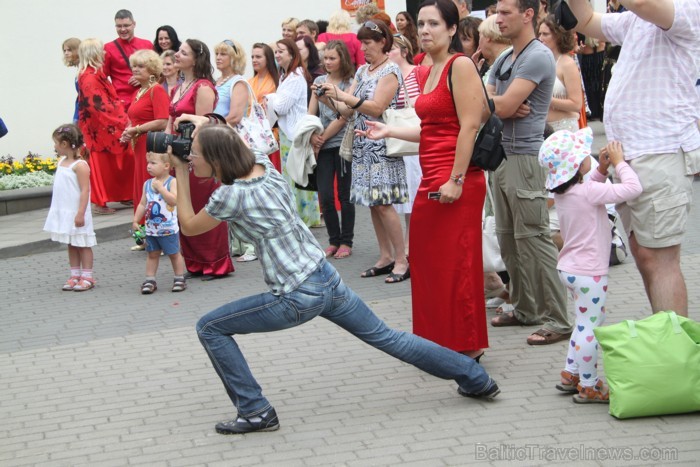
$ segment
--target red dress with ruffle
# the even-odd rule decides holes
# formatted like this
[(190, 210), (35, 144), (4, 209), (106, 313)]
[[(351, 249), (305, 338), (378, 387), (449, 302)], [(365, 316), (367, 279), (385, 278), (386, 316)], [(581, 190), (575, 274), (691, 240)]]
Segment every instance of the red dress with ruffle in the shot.
[(91, 202), (99, 206), (105, 206), (107, 202), (115, 202), (133, 200), (133, 153), (128, 143), (120, 143), (119, 140), (127, 124), (126, 112), (112, 85), (101, 70), (89, 67), (78, 76), (78, 98), (79, 116), (78, 125), (83, 134), (85, 144), (90, 153), (88, 161), (90, 168)]
[[(419, 158), (423, 176), (414, 202), (409, 234), (413, 319), (413, 329), (415, 334), (459, 352), (476, 350), (488, 347), (483, 281), (482, 238), (482, 211), (485, 195), (485, 178), (482, 170), (475, 166), (470, 166), (465, 177), (461, 197), (452, 204), (443, 204), (428, 198), (428, 192), (437, 192), (452, 174), (460, 125), (446, 80), (449, 67), (458, 54), (446, 64), (437, 86), (432, 92), (420, 95), (414, 106), (421, 121), (421, 132)], [(425, 86), (429, 73), (423, 73), (420, 80), (421, 88)]]
[[(180, 243), (187, 270), (192, 273), (216, 276), (224, 276), (234, 271), (234, 267), (230, 257), (228, 238), (228, 229), (226, 223), (222, 223), (213, 229), (203, 234), (192, 236), (185, 236), (180, 229)], [(191, 171), (189, 175), (191, 201), (195, 213), (203, 209), (212, 194), (221, 184), (213, 178), (197, 178)], [(174, 119), (183, 114), (196, 114), (195, 100), (198, 89), (203, 86), (210, 87), (216, 95), (214, 84), (205, 79), (198, 79), (179, 101), (170, 103), (170, 116)], [(172, 91), (171, 97), (177, 94), (180, 85)], [(213, 107), (208, 111), (213, 112)]]
[[(168, 119), (170, 102), (169, 97), (163, 87), (157, 84), (148, 90), (136, 100), (133, 101), (127, 112), (132, 127), (145, 124), (154, 120), (163, 119)], [(142, 196), (144, 183), (152, 177), (147, 173), (146, 145), (147, 135), (144, 133), (133, 141), (134, 161), (133, 193), (134, 207), (135, 211)]]

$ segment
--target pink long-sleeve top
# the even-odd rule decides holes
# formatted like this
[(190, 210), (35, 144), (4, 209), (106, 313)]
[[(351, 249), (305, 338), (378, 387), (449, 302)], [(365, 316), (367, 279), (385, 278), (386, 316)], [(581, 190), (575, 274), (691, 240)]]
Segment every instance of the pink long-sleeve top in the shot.
[(606, 177), (597, 170), (593, 170), (589, 180), (573, 186), (563, 194), (555, 194), (554, 198), (560, 224), (560, 231), (563, 238), (564, 245), (559, 255), (558, 269), (573, 274), (591, 276), (608, 275), (609, 259), (611, 244), (611, 229), (606, 210), (605, 203), (621, 203), (638, 197), (642, 190), (638, 176), (626, 162), (621, 162), (615, 167), (621, 182), (617, 184), (605, 183)]

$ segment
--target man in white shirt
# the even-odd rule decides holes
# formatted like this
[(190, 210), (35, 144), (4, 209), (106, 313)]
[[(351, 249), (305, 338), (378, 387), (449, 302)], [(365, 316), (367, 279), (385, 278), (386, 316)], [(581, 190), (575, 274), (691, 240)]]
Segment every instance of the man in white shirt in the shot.
[(630, 240), (630, 246), (642, 278), (653, 312), (672, 310), (687, 317), (687, 290), (680, 266), (680, 250), (692, 198), (692, 181), (694, 173), (700, 172), (700, 133), (697, 122), (700, 117), (700, 99), (694, 87), (698, 74), (696, 58), (700, 53), (700, 2), (696, 0), (619, 0), (628, 11), (616, 14), (595, 14), (587, 0), (569, 0), (569, 4), (578, 20), (577, 30), (587, 36), (622, 46), (606, 96), (604, 121), (608, 140), (622, 141), (625, 158), (639, 176), (644, 190), (636, 200), (617, 206)]

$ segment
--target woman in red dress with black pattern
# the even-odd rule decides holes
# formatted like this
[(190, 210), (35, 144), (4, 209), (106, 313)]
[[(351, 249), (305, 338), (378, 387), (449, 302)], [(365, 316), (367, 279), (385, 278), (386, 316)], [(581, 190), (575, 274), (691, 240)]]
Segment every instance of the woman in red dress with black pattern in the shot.
[[(423, 93), (417, 99), (415, 107), (421, 122), (421, 128), (405, 129), (390, 128), (373, 122), (368, 136), (372, 138), (395, 137), (420, 142), (419, 155), (423, 177), (414, 203), (410, 226), (413, 329), (415, 334), (479, 360), (488, 344), (483, 286), (483, 272), (481, 238), (481, 216), (485, 195), (485, 178), (482, 170), (470, 164), (475, 139), (482, 120), (485, 98), (478, 73), (472, 61), (460, 53), (461, 45), (456, 30), (459, 19), (457, 8), (451, 0), (427, 0), (422, 4), (418, 17), (419, 35), (423, 48), (434, 61), (429, 73), (423, 73), (420, 80)], [(429, 193), (439, 192), (439, 199), (429, 198)], [(451, 71), (452, 92), (448, 84), (450, 67)]]
[(129, 144), (119, 141), (122, 133), (127, 124), (127, 116), (122, 101), (118, 98), (112, 85), (103, 72), (104, 51), (102, 42), (97, 39), (85, 39), (78, 48), (79, 58), (78, 97), (79, 115), (78, 125), (84, 136), (84, 141), (90, 153), (89, 163), (90, 169), (91, 201), (94, 205), (94, 211), (99, 214), (113, 214), (115, 210), (107, 207), (107, 202), (123, 202), (132, 200), (133, 166), (133, 153)]
[[(181, 45), (175, 56), (175, 66), (184, 76), (184, 81), (172, 91), (168, 129), (172, 133), (176, 133), (173, 124), (174, 120), (183, 114), (203, 115), (213, 112), (218, 98), (212, 77), (213, 69), (210, 58), (210, 52), (205, 43), (195, 39), (187, 39)], [(180, 230), (180, 243), (187, 270), (191, 275), (201, 276), (203, 281), (225, 276), (235, 270), (229, 254), (228, 231), (226, 223), (221, 223), (219, 226), (203, 234), (194, 236), (184, 236)], [(190, 191), (193, 208), (197, 212), (203, 209), (210, 196), (221, 185), (213, 177), (198, 178), (190, 171)]]

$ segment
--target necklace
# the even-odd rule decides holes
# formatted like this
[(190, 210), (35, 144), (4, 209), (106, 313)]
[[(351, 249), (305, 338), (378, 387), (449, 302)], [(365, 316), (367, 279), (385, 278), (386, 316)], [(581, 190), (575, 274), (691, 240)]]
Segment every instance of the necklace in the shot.
[(376, 70), (383, 65), (390, 59), (387, 57), (380, 63), (376, 66), (375, 67), (369, 66), (368, 71), (370, 73)]
[[(194, 83), (195, 83), (196, 79), (193, 78), (190, 82), (185, 88), (184, 83), (181, 84), (179, 90), (179, 95), (178, 99), (172, 102), (171, 104), (173, 108), (176, 108), (178, 103), (180, 102), (187, 93)], [(184, 86), (184, 90), (183, 92), (183, 88)]]
[(148, 87), (142, 87), (137, 93), (134, 100), (134, 103), (138, 101), (143, 95), (155, 85), (155, 83), (151, 83)]
[(218, 79), (216, 84), (217, 86), (221, 86), (229, 80), (235, 75), (233, 73), (225, 76), (222, 76)]

